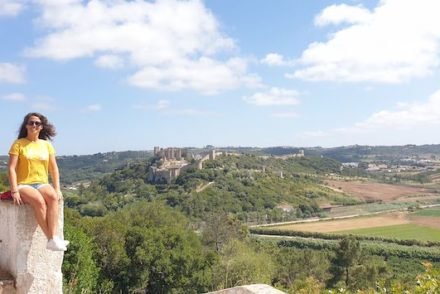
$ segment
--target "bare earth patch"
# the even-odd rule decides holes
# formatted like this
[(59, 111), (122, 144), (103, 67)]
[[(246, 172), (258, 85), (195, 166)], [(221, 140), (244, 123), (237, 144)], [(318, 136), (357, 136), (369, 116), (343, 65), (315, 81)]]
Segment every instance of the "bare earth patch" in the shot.
[(419, 225), (433, 228), (438, 229), (440, 229), (440, 217), (430, 217), (418, 216), (414, 216), (416, 217), (411, 217), (411, 223), (414, 223)]
[[(367, 201), (378, 201), (389, 202), (402, 197), (413, 196), (434, 196), (437, 195), (424, 188), (415, 187), (400, 185), (395, 185), (378, 183), (354, 181), (348, 181), (326, 180), (327, 186), (329, 188), (336, 191), (342, 192), (351, 196)], [(414, 200), (415, 201), (418, 197), (409, 197), (408, 201)]]
[(378, 227), (389, 226), (394, 225), (407, 224), (411, 222), (408, 217), (408, 213), (404, 212), (398, 212), (384, 215), (380, 215), (371, 217), (359, 217), (355, 218), (334, 220), (328, 221), (324, 221), (309, 223), (303, 223), (281, 226), (277, 228), (287, 230), (303, 231), (312, 232), (331, 232), (365, 228)]

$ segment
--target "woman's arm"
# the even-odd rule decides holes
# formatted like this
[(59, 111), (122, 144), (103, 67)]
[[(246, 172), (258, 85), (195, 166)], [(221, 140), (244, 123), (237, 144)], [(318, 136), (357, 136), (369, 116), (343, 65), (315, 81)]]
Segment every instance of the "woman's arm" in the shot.
[(49, 172), (52, 180), (52, 184), (56, 192), (60, 195), (61, 195), (59, 176), (59, 171), (55, 156), (56, 155), (50, 155), (49, 158)]
[(18, 189), (17, 180), (16, 168), (18, 160), (18, 156), (16, 155), (11, 155), (9, 156), (8, 167), (8, 178), (10, 186), (11, 193), (15, 204), (21, 204), (23, 203), (20, 196)]

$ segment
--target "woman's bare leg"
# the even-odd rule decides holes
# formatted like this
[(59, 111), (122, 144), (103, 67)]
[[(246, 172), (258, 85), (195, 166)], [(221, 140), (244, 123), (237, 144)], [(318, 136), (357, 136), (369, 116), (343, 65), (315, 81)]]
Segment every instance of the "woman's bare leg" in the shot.
[(46, 218), (47, 224), (48, 239), (52, 239), (57, 233), (58, 222), (59, 212), (59, 198), (56, 192), (51, 185), (44, 185), (38, 190), (41, 194), (46, 204), (47, 208)]
[(32, 208), (34, 212), (36, 220), (38, 224), (47, 238), (51, 237), (49, 232), (47, 218), (47, 207), (46, 202), (41, 193), (37, 190), (31, 187), (21, 187), (19, 190), (20, 196), (24, 203), (29, 204)]

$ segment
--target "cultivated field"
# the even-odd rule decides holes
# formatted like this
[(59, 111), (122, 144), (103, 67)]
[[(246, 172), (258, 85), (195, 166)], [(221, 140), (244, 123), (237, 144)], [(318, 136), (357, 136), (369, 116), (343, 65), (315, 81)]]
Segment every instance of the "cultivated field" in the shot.
[(370, 182), (352, 181), (325, 180), (327, 187), (331, 189), (365, 201), (376, 201), (389, 202), (403, 199), (408, 202), (416, 201), (422, 199), (432, 200), (433, 199), (439, 199), (440, 195), (437, 194), (426, 188), (403, 185), (396, 185)]
[(440, 241), (440, 209), (427, 209), (416, 213), (400, 212), (389, 213), (372, 216), (358, 217), (333, 220), (291, 224), (271, 227), (277, 229), (299, 231), (329, 233), (339, 233), (356, 234), (404, 239), (416, 239), (424, 241)]
[(365, 217), (359, 217), (342, 219), (323, 221), (312, 222), (304, 223), (298, 223), (273, 227), (271, 228), (276, 228), (284, 230), (304, 231), (311, 232), (334, 232), (365, 228), (377, 227), (386, 226), (406, 224), (410, 223), (410, 220), (406, 217), (406, 213), (401, 212), (399, 213), (393, 213), (381, 215)]
[(440, 230), (430, 227), (426, 226), (422, 226), (415, 224), (410, 223), (410, 224), (397, 225), (391, 226), (379, 227), (353, 230), (338, 232), (339, 233), (353, 234), (356, 235), (372, 236), (401, 239), (414, 239), (420, 241), (440, 241)]

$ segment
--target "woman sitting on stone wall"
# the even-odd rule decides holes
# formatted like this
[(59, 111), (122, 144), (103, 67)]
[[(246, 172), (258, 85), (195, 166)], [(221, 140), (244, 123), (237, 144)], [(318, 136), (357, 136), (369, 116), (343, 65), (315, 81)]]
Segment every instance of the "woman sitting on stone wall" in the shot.
[[(65, 251), (69, 242), (56, 235), (58, 224), (59, 201), (62, 196), (60, 189), (59, 176), (59, 172), (55, 156), (55, 151), (50, 141), (56, 134), (54, 126), (48, 122), (47, 118), (43, 115), (38, 113), (30, 113), (25, 116), (20, 128), (18, 138), (12, 145), (9, 151), (8, 175), (12, 197), (15, 204), (20, 205), (24, 203), (29, 204), (33, 209), (37, 222), (48, 239), (46, 248), (55, 251)], [(52, 185), (49, 184), (49, 173), (51, 177)]]

